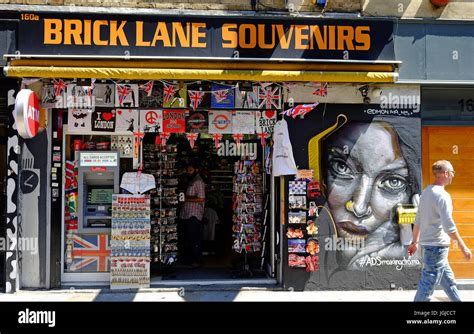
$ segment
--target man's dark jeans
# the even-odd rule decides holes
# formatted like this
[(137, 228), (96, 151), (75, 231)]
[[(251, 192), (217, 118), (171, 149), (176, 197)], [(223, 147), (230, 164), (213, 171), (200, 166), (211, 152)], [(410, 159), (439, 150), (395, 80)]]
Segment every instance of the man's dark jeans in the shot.
[(191, 264), (199, 262), (201, 260), (202, 252), (201, 225), (201, 221), (194, 216), (188, 219), (180, 219), (178, 227), (179, 229), (179, 234), (178, 238), (181, 238), (181, 240), (178, 239), (179, 243), (179, 248), (180, 256), (183, 262)]

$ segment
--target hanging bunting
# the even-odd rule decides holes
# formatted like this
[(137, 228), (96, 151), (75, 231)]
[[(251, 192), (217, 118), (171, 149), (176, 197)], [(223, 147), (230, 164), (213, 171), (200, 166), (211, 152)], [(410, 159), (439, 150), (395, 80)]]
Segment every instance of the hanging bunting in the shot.
[(118, 107), (138, 107), (139, 103), (138, 102), (138, 84), (116, 84), (116, 96), (115, 105)]
[(162, 133), (159, 135), (160, 139), (160, 144), (163, 146), (165, 146), (167, 141), (169, 138), (171, 134), (169, 133)]
[(237, 146), (240, 150), (240, 145), (241, 141), (243, 138), (244, 137), (243, 134), (233, 134), (232, 136), (237, 145)]
[(271, 82), (259, 82), (260, 86), (263, 88), (268, 88), (266, 87), (270, 86), (274, 84)]
[(195, 143), (198, 137), (199, 137), (199, 133), (186, 133), (186, 138), (188, 139), (191, 149), (194, 149)]
[(173, 85), (169, 85), (165, 83), (163, 83), (163, 92), (164, 96), (163, 101), (164, 104), (168, 103), (174, 96), (178, 89), (177, 87)]
[(267, 133), (259, 133), (256, 135), (260, 138), (262, 147), (265, 147), (265, 139), (269, 137), (270, 135)]
[(54, 79), (53, 78), (53, 83), (55, 91), (55, 95), (56, 97), (60, 95), (63, 91), (65, 91), (67, 86), (65, 82), (61, 79), (58, 80)]
[(261, 109), (270, 109), (274, 108), (279, 109), (281, 105), (280, 97), (281, 97), (280, 87), (274, 87), (276, 88), (270, 87), (261, 88), (260, 87), (258, 96), (259, 100), (259, 104), (258, 108)]
[(188, 92), (190, 100), (190, 105), (193, 109), (195, 111), (199, 106), (203, 100), (203, 98), (205, 94), (205, 92), (201, 91), (189, 90)]
[(326, 82), (324, 83), (319, 83), (319, 87), (311, 94), (315, 95), (325, 97), (327, 96), (328, 90), (327, 91), (328, 83)]
[(159, 145), (157, 146), (161, 145), (161, 142), (160, 135), (156, 135), (155, 140), (155, 145)]
[(316, 102), (312, 104), (307, 104), (299, 105), (295, 107), (289, 109), (281, 113), (281, 114), (289, 117), (293, 117), (294, 119), (298, 116), (304, 117), (304, 115), (305, 115), (314, 109), (318, 104), (319, 106), (319, 102)]
[(211, 108), (223, 108), (225, 109), (234, 108), (235, 100), (235, 94), (234, 87), (232, 86), (218, 84), (214, 84), (211, 88), (212, 92), (211, 101)]
[(212, 136), (214, 140), (216, 150), (218, 150), (220, 140), (222, 139), (223, 135), (218, 133), (213, 134)]
[(146, 94), (149, 98), (151, 96), (154, 83), (154, 82), (155, 81), (151, 80), (146, 83), (140, 86), (139, 88), (141, 88)]
[[(133, 133), (134, 137), (134, 158), (137, 159), (139, 158), (139, 154), (141, 150), (141, 146), (145, 133), (141, 132), (139, 128), (138, 131), (137, 131)], [(141, 165), (141, 161), (137, 161), (139, 162), (139, 166)]]

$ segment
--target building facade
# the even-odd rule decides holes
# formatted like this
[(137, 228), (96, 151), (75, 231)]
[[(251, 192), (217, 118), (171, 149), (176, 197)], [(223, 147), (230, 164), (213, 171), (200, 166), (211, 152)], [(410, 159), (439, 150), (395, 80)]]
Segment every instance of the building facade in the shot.
[[(453, 161), (456, 169), (465, 172), (453, 186), (455, 217), (468, 243), (472, 216), (468, 190), (470, 145), (467, 139), (472, 130), (472, 67), (473, 41), (469, 3), (453, 2), (439, 8), (421, 0), (392, 4), (380, 1), (219, 1), (171, 3), (142, 1), (114, 2), (55, 1), (27, 3), (4, 1), (0, 8), (2, 15), (2, 32), (8, 41), (3, 49), (5, 82), (10, 83), (5, 108), (9, 119), (7, 151), (6, 220), (2, 232), (7, 244), (3, 259), (4, 287), (8, 293), (22, 288), (47, 288), (83, 284), (110, 284), (114, 265), (114, 222), (84, 226), (84, 210), (100, 210), (100, 197), (108, 193), (109, 185), (94, 178), (84, 198), (67, 180), (81, 180), (80, 151), (98, 151), (101, 144), (111, 152), (116, 139), (131, 139), (130, 152), (122, 151), (117, 170), (122, 184), (124, 173), (145, 172), (162, 180), (163, 170), (153, 172), (153, 161), (146, 161), (147, 148), (156, 147), (170, 151), (176, 146), (195, 156), (203, 171), (209, 170), (206, 195), (213, 194), (225, 172), (239, 181), (239, 169), (233, 171), (221, 163), (213, 165), (206, 160), (244, 163), (250, 154), (234, 157), (241, 138), (248, 147), (256, 147), (256, 164), (262, 169), (261, 204), (236, 201), (248, 187), (229, 189), (227, 204), (208, 203), (221, 220), (208, 251), (226, 258), (213, 280), (226, 283), (253, 276), (248, 284), (275, 284), (300, 290), (412, 288), (416, 285), (420, 269), (419, 257), (407, 258), (405, 251), (410, 237), (413, 209), (423, 186), (429, 181), (429, 164), (442, 157)], [(159, 197), (159, 217), (151, 216), (151, 255), (141, 255), (151, 259), (146, 284), (159, 285), (165, 281), (198, 282), (198, 275), (170, 275), (167, 271), (173, 249), (164, 257), (163, 247), (178, 247), (170, 233), (163, 234), (163, 195), (150, 194), (152, 204)], [(14, 98), (21, 89), (31, 89), (41, 100), (37, 136), (28, 140), (18, 135), (18, 121)], [(273, 124), (287, 129), (298, 174), (270, 175), (274, 139)], [(242, 232), (243, 223), (238, 217), (249, 215), (248, 206), (262, 213), (253, 226), (257, 238)], [(99, 90), (106, 97), (107, 86), (116, 97), (91, 108), (86, 99), (79, 100), (79, 86), (97, 100)], [(461, 261), (455, 247), (451, 253), (456, 274), (461, 278), (473, 278), (470, 265)], [(208, 129), (195, 131), (185, 125), (197, 112), (207, 120)], [(142, 122), (156, 111), (163, 123), (157, 132), (142, 127)], [(113, 173), (113, 167), (89, 166), (86, 172)], [(171, 116), (176, 130), (162, 131)], [(46, 101), (50, 92), (54, 101), (64, 96), (65, 105)], [(153, 264), (154, 241), (161, 253)], [(192, 132), (199, 133), (197, 150), (192, 142)], [(135, 116), (119, 121), (127, 111)], [(165, 90), (174, 90), (171, 102)], [(130, 128), (131, 119), (136, 119), (137, 128)], [(386, 171), (395, 162), (403, 166)], [(91, 197), (99, 201), (92, 209)], [(444, 151), (435, 150), (442, 142)], [(368, 170), (377, 164), (379, 170)]]

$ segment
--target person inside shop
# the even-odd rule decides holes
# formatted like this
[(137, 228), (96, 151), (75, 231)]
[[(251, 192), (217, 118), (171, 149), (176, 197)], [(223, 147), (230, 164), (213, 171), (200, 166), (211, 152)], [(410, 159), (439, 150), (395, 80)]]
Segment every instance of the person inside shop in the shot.
[(180, 220), (180, 235), (177, 240), (181, 240), (181, 247), (180, 251), (183, 263), (196, 268), (201, 266), (202, 244), (201, 229), (201, 225), (204, 213), (205, 201), (205, 183), (199, 174), (199, 170), (197, 164), (193, 162), (189, 162), (186, 167), (186, 174), (188, 178), (184, 203), (181, 208), (179, 216)]

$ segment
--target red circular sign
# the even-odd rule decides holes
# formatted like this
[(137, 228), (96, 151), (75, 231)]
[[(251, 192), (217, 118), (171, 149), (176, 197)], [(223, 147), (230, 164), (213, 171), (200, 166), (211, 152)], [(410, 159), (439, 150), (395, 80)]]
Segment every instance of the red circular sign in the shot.
[(22, 89), (17, 95), (15, 102), (15, 119), (19, 135), (24, 138), (31, 138), (35, 137), (38, 133), (40, 122), (40, 106), (39, 101), (35, 93), (28, 89)]
[(214, 119), (214, 121), (213, 123), (216, 128), (220, 130), (224, 130), (225, 129), (229, 126), (230, 122), (227, 116), (222, 114), (218, 114)]

